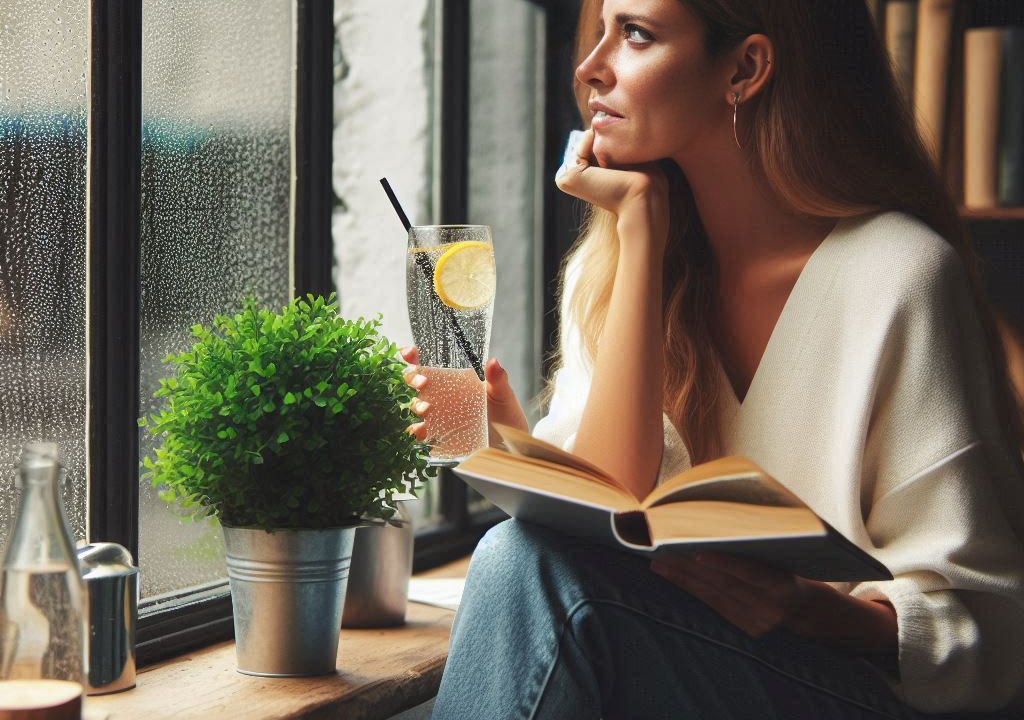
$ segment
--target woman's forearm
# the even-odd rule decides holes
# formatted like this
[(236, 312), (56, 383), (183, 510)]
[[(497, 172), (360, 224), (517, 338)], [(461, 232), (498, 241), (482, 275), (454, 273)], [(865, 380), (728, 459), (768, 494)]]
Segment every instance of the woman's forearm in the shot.
[(592, 374), (591, 386), (572, 451), (605, 470), (641, 499), (654, 487), (663, 449), (662, 400), (663, 364), (663, 336), (661, 307), (663, 244), (652, 234), (644, 217), (623, 214), (619, 219), (620, 253), (610, 303)]

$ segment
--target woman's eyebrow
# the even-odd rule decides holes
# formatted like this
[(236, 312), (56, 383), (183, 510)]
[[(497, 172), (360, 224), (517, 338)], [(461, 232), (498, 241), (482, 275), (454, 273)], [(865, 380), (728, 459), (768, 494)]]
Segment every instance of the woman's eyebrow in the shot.
[(638, 22), (657, 27), (661, 25), (651, 17), (637, 14), (620, 13), (615, 16), (615, 20), (617, 24), (622, 25), (633, 22)]

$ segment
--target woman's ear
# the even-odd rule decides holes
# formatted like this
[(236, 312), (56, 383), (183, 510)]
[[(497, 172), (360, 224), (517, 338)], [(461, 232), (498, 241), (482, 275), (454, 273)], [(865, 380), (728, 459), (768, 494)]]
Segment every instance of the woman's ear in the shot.
[(745, 102), (758, 94), (774, 74), (774, 47), (770, 38), (762, 34), (753, 34), (746, 38), (731, 54), (731, 60), (733, 73), (727, 92), (727, 101), (732, 105), (735, 92), (739, 94), (740, 102)]

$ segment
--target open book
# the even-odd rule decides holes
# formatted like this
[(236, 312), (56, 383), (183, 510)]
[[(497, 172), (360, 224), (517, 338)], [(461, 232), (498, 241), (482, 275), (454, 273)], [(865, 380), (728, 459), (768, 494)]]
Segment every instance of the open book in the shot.
[(454, 468), (454, 472), (490, 501), (515, 518), (544, 525), (562, 532), (653, 557), (710, 550), (745, 556), (810, 579), (837, 581), (893, 579), (887, 568), (822, 520), (790, 491), (746, 457), (728, 456), (697, 465), (669, 479), (639, 501), (630, 491), (591, 463), (519, 430), (494, 423), (509, 450), (490, 447), (478, 451)]

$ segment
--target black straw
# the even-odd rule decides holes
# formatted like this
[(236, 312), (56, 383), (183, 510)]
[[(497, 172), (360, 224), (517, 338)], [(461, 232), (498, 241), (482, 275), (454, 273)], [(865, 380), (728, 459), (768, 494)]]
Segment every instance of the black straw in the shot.
[(388, 198), (399, 217), (407, 233), (413, 227), (397, 198), (390, 184), (386, 178), (381, 178), (380, 181)]
[[(481, 362), (471, 346), (452, 308), (439, 301), (447, 318), (458, 345), (466, 356), (480, 380), (485, 380)], [(407, 232), (411, 229), (412, 225), (400, 204), (390, 184), (386, 178), (381, 178), (380, 182), (388, 198)], [(415, 253), (417, 264), (421, 269), (429, 285), (432, 286), (434, 269), (431, 265), (429, 259), (422, 253)]]

